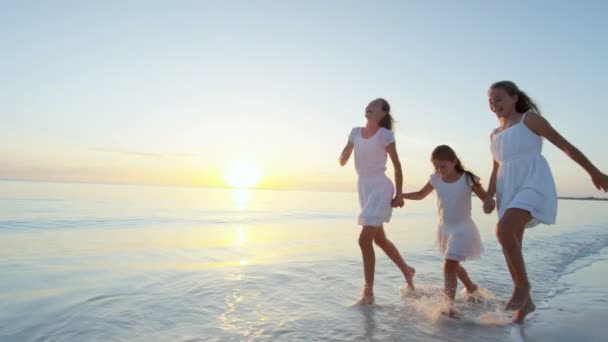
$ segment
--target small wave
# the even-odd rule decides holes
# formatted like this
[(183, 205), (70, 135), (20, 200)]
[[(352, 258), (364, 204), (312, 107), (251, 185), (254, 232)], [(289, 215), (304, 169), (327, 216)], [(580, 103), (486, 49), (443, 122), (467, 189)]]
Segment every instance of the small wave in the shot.
[(108, 294), (106, 295), (101, 295), (90, 298), (86, 300), (85, 299), (85, 303), (89, 303), (103, 301), (114, 300), (118, 300), (123, 296), (125, 295), (121, 294)]

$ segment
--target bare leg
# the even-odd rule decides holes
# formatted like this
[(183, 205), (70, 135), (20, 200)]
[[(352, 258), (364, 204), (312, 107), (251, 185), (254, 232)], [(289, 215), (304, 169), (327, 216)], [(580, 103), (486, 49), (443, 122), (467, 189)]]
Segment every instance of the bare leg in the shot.
[(444, 263), (444, 276), (445, 296), (448, 301), (449, 309), (443, 314), (455, 319), (457, 317), (456, 313), (453, 308), (454, 301), (457, 287), (458, 274), (459, 262), (454, 260), (446, 259)]
[(374, 238), (375, 243), (379, 246), (394, 263), (399, 267), (405, 278), (407, 284), (410, 289), (414, 289), (413, 278), (415, 274), (415, 269), (411, 267), (406, 264), (398, 250), (390, 240), (388, 240), (384, 231), (383, 227), (380, 227)]
[(457, 278), (458, 274), (459, 262), (454, 260), (446, 259), (444, 263), (444, 276), (445, 292), (446, 296), (452, 304), (454, 300), (457, 287)]
[[(514, 272), (513, 266), (512, 266), (510, 261), (505, 251), (503, 249), (503, 254), (505, 258), (508, 269), (511, 276), (514, 282), (515, 277), (516, 279), (516, 276)], [(514, 287), (516, 286), (515, 282), (514, 284), (513, 282)]]
[(363, 261), (365, 284), (364, 290), (362, 296), (362, 300), (366, 302), (371, 303), (373, 296), (373, 288), (375, 268), (375, 254), (373, 244), (374, 237), (380, 227), (363, 227), (359, 237), (359, 245), (361, 249)]
[(508, 209), (498, 224), (497, 229), (497, 237), (502, 246), (507, 262), (511, 264), (513, 281), (515, 285), (513, 296), (509, 302), (509, 307), (517, 307), (518, 309), (514, 316), (516, 322), (522, 322), (526, 315), (536, 309), (530, 296), (530, 286), (527, 275), (522, 251), (523, 233), (525, 226), (532, 218), (529, 212), (521, 209)]
[(524, 321), (525, 317), (530, 313), (535, 311), (536, 307), (532, 300), (532, 299), (529, 293), (528, 294), (528, 295), (518, 310), (514, 313), (513, 318), (513, 322), (520, 324)]
[(458, 277), (466, 288), (469, 293), (473, 293), (474, 292), (478, 289), (478, 286), (474, 283), (472, 281), (468, 275), (467, 271), (462, 266), (460, 263), (457, 270), (457, 275)]
[[(515, 310), (520, 307), (521, 301), (518, 302), (518, 298), (522, 298), (522, 290), (524, 295), (527, 290), (519, 288), (516, 282), (517, 276), (509, 258), (508, 253), (504, 248), (503, 253), (507, 261), (507, 265), (510, 273), (512, 277), (514, 285), (514, 289), (512, 295), (505, 308), (505, 309), (510, 310)], [(525, 231), (525, 226), (524, 229), (515, 229), (514, 235), (518, 246), (521, 253), (523, 240), (523, 236)]]

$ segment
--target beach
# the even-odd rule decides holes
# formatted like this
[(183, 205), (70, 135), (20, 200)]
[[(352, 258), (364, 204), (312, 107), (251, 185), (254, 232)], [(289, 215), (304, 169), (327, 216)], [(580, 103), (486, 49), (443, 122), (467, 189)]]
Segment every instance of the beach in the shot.
[(526, 340), (533, 341), (608, 341), (608, 330), (604, 326), (608, 316), (608, 301), (605, 294), (608, 283), (605, 276), (608, 271), (608, 249), (604, 249), (598, 253), (581, 260), (569, 268), (571, 273), (567, 273), (560, 278), (557, 287), (552, 290), (552, 298), (543, 303), (543, 309), (526, 333)]

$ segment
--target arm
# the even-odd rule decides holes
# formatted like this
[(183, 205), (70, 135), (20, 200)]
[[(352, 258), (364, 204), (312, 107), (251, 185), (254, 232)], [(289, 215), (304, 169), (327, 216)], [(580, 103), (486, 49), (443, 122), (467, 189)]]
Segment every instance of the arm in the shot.
[(472, 188), (473, 191), (482, 202), (485, 202), (487, 195), (486, 191), (485, 190), (481, 184), (475, 184), (477, 185), (473, 185)]
[(544, 137), (561, 150), (569, 157), (578, 164), (590, 175), (595, 186), (600, 190), (608, 191), (608, 177), (604, 174), (594, 165), (587, 158), (583, 153), (568, 141), (550, 125), (548, 121), (537, 113), (531, 112), (527, 115), (525, 124), (533, 131), (539, 135)]
[(427, 182), (424, 187), (420, 190), (416, 192), (414, 192), (403, 194), (403, 198), (405, 199), (414, 200), (421, 200), (423, 199), (431, 193), (434, 189), (430, 182)]
[(391, 143), (385, 147), (390, 157), (393, 164), (395, 175), (395, 197), (393, 201), (394, 206), (402, 207), (403, 205), (402, 186), (403, 188), (403, 177), (401, 165), (396, 149), (396, 143)]
[(496, 192), (496, 183), (497, 173), (499, 168), (499, 164), (494, 160), (493, 163), (493, 167), (488, 188), (486, 195), (486, 198), (492, 198), (495, 196)]
[(339, 162), (340, 166), (344, 166), (347, 163), (354, 148), (354, 145), (349, 141), (344, 148), (339, 158)]
[(486, 214), (491, 213), (494, 209), (496, 205), (495, 200), (494, 202), (494, 197), (496, 193), (496, 185), (497, 173), (499, 168), (499, 164), (493, 159), (493, 167), (488, 188), (483, 204), (483, 209)]

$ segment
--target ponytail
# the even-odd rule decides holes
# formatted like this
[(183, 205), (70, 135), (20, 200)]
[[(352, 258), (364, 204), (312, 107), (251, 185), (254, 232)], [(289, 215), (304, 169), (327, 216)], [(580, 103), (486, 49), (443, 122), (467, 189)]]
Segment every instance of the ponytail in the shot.
[(392, 117), (388, 112), (380, 121), (379, 124), (380, 127), (383, 127), (391, 131), (392, 131), (394, 121)]
[(382, 98), (379, 98), (375, 101), (380, 101), (382, 105), (382, 110), (386, 112), (385, 116), (380, 120), (379, 125), (379, 126), (387, 129), (390, 131), (392, 131), (394, 127), (394, 120), (390, 112), (390, 105), (387, 100), (386, 100)]
[(470, 179), (470, 183), (474, 185), (480, 185), (479, 180), (478, 182), (479, 177), (478, 177), (473, 173), (465, 169), (462, 164), (459, 158), (456, 158), (456, 163), (455, 168), (458, 172), (463, 173)]

